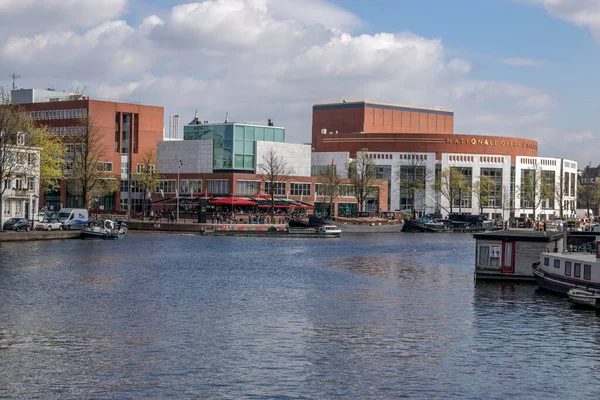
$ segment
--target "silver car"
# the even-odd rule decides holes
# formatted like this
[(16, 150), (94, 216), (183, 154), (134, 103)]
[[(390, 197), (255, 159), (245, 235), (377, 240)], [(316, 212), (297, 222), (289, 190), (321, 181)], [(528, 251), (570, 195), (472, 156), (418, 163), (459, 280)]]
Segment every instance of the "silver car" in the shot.
[(62, 230), (63, 228), (62, 223), (57, 219), (49, 219), (45, 218), (40, 222), (36, 225), (36, 230), (44, 230), (48, 231), (57, 230)]

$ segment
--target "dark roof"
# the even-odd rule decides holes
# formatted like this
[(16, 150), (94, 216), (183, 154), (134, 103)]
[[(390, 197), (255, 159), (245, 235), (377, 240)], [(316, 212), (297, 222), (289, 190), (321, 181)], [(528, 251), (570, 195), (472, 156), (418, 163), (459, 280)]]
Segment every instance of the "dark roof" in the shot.
[(474, 239), (487, 239), (494, 240), (515, 241), (538, 242), (547, 242), (556, 240), (562, 237), (563, 233), (559, 232), (536, 231), (520, 230), (504, 230), (500, 231), (473, 234)]
[(584, 180), (592, 180), (598, 177), (600, 173), (600, 166), (596, 167), (586, 166), (583, 170), (581, 175), (581, 179)]

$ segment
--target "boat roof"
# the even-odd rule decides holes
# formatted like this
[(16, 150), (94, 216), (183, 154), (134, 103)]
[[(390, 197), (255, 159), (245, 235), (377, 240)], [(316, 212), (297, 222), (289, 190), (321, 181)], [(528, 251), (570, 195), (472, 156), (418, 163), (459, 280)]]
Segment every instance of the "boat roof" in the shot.
[(548, 242), (560, 239), (563, 235), (563, 233), (559, 232), (537, 231), (529, 230), (502, 230), (493, 232), (477, 233), (473, 234), (474, 239), (498, 240), (511, 241), (542, 242)]
[(597, 259), (594, 253), (570, 252), (544, 252), (540, 255), (551, 257), (557, 257), (574, 260), (575, 261), (579, 261), (589, 263), (595, 263), (600, 262), (600, 259)]

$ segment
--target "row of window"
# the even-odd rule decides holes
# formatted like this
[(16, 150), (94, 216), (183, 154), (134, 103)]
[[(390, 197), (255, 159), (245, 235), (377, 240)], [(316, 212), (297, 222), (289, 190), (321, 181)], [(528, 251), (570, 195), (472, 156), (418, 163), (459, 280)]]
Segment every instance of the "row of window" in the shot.
[[(13, 215), (18, 217), (23, 215), (22, 214), (22, 201), (18, 200), (14, 201), (8, 200), (10, 199), (6, 199), (2, 202), (4, 202), (4, 215), (7, 216)], [(14, 206), (14, 214), (12, 214), (13, 204)]]
[[(572, 276), (577, 278), (581, 278), (581, 263), (574, 263), (573, 268), (572, 267), (572, 261), (564, 261), (564, 276)], [(583, 279), (587, 280), (591, 280), (591, 264), (584, 264)], [(560, 269), (562, 263), (560, 259), (554, 259), (554, 268)], [(544, 266), (550, 266), (550, 260), (547, 256), (544, 259)]]
[(68, 136), (73, 135), (83, 135), (87, 134), (87, 126), (60, 126), (58, 127), (47, 127), (47, 130), (52, 133), (56, 135), (64, 135)]
[(24, 115), (36, 121), (41, 120), (69, 119), (85, 118), (86, 116), (87, 118), (88, 110), (84, 108), (82, 109), (74, 109), (54, 110), (32, 111), (24, 112)]
[(25, 190), (35, 190), (35, 179), (32, 175), (30, 177), (8, 178), (4, 180), (3, 189)]

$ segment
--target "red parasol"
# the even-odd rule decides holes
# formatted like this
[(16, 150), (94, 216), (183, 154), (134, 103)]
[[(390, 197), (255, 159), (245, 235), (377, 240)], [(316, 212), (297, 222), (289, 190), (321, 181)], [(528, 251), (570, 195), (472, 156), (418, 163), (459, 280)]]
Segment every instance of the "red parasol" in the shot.
[(207, 204), (214, 205), (218, 205), (239, 206), (245, 206), (256, 205), (256, 203), (252, 201), (245, 199), (237, 197), (231, 196), (233, 197), (227, 197), (214, 200), (211, 201)]

